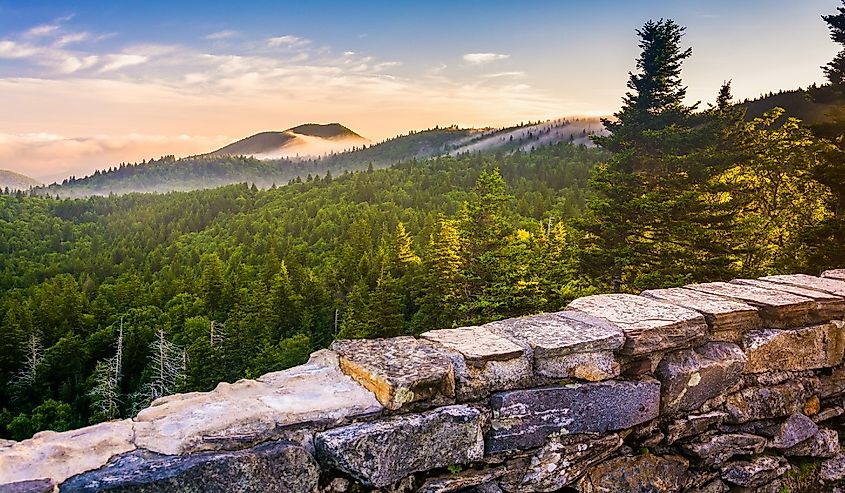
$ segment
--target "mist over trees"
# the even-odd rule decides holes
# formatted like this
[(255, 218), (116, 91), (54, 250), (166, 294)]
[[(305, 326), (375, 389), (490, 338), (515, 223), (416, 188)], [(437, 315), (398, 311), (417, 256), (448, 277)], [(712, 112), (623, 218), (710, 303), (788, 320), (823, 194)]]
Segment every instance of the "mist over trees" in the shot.
[[(63, 200), (17, 193), (0, 196), (0, 436), (22, 439), (42, 429), (63, 429), (130, 415), (157, 397), (174, 392), (211, 389), (219, 382), (255, 376), (303, 363), (311, 351), (327, 346), (335, 338), (388, 337), (560, 309), (576, 296), (607, 291), (637, 292), (641, 289), (784, 272), (813, 272), (845, 265), (845, 226), (843, 222), (845, 106), (839, 106), (821, 123), (808, 126), (778, 107), (752, 117), (732, 99), (730, 82), (713, 89), (715, 105), (687, 104), (681, 66), (694, 54), (684, 43), (684, 28), (669, 19), (647, 22), (638, 32), (640, 52), (619, 112), (604, 124), (612, 133), (594, 138), (598, 149), (563, 143), (532, 150), (517, 147), (499, 152), (406, 161), (381, 170), (362, 164), (356, 172), (324, 171), (267, 191), (243, 184), (198, 191)], [(835, 102), (844, 87), (840, 55), (825, 68), (831, 84), (807, 91), (813, 97)], [(845, 8), (826, 18), (834, 41), (845, 45)]]

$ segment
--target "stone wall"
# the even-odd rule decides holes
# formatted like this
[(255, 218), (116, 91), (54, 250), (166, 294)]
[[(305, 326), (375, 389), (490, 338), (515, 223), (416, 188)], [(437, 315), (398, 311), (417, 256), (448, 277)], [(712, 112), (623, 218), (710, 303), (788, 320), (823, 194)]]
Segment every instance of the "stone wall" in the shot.
[(845, 269), (824, 272), (823, 276), (788, 275), (647, 291), (639, 295), (596, 295), (575, 300), (564, 311), (501, 321), (475, 327), (429, 331), (416, 338), (335, 341), (330, 350), (316, 352), (304, 366), (219, 386), (211, 392), (173, 395), (159, 400), (132, 419), (104, 423), (68, 432), (42, 432), (27, 441), (0, 443), (0, 492), (50, 491), (189, 492), (353, 492), (377, 489), (386, 492), (623, 492), (844, 491), (845, 465), (838, 434), (845, 411)]

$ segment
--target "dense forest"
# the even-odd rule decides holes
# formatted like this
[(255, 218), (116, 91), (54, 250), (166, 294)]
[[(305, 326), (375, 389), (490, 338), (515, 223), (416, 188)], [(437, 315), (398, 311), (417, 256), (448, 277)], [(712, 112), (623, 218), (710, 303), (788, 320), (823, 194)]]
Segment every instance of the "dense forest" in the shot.
[[(728, 82), (709, 106), (686, 105), (680, 67), (693, 52), (682, 46), (684, 29), (671, 21), (648, 22), (637, 32), (641, 51), (620, 110), (604, 123), (611, 134), (595, 138), (596, 149), (565, 143), (543, 148), (408, 161), (383, 169), (317, 174), (266, 190), (244, 184), (210, 190), (61, 200), (22, 193), (0, 195), (0, 436), (22, 439), (41, 429), (63, 429), (130, 415), (156, 398), (172, 392), (211, 389), (217, 382), (255, 376), (304, 362), (309, 352), (340, 338), (395, 336), (562, 308), (573, 297), (600, 291), (626, 291), (780, 272), (811, 272), (845, 265), (845, 107), (834, 105), (827, 119), (808, 126), (777, 107), (753, 116), (732, 101)], [(845, 51), (825, 68), (830, 84), (814, 92), (842, 94), (845, 88)], [(835, 41), (845, 43), (845, 8), (826, 18)]]

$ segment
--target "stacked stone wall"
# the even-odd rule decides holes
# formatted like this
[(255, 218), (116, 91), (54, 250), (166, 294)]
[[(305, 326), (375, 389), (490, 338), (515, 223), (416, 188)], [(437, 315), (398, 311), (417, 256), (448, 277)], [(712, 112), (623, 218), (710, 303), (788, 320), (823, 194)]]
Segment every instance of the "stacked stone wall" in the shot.
[(561, 312), (504, 320), (475, 327), (429, 331), (416, 338), (335, 341), (330, 349), (314, 353), (307, 364), (251, 380), (220, 384), (212, 392), (181, 394), (161, 398), (132, 418), (61, 433), (46, 431), (22, 442), (0, 441), (0, 492), (321, 492), (555, 492), (845, 492), (845, 458), (839, 445), (845, 407), (845, 270), (833, 270), (818, 277), (800, 274), (738, 280), (647, 291), (639, 295), (596, 295), (575, 300)]

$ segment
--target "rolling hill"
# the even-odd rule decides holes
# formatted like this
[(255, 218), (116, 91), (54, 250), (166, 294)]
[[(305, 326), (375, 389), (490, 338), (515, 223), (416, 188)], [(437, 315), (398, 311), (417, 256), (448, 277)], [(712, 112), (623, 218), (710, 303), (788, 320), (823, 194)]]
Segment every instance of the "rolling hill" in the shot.
[(0, 190), (4, 190), (8, 188), (11, 190), (27, 190), (30, 188), (39, 186), (41, 183), (34, 179), (24, 175), (8, 170), (4, 170), (0, 169)]
[[(529, 123), (507, 128), (466, 129), (455, 126), (410, 132), (372, 145), (351, 130), (339, 124), (320, 125), (306, 124), (281, 132), (266, 132), (254, 135), (207, 154), (178, 159), (171, 155), (143, 163), (126, 164), (82, 178), (69, 180), (43, 188), (42, 192), (65, 197), (76, 197), (143, 192), (184, 191), (211, 188), (236, 183), (251, 183), (261, 188), (268, 188), (311, 176), (338, 175), (348, 171), (385, 168), (398, 163), (438, 156), (478, 153), (509, 153), (524, 152), (561, 142), (591, 146), (590, 136), (605, 132), (598, 118), (585, 119), (563, 119)], [(348, 150), (341, 152), (329, 150), (317, 156), (303, 151), (327, 148), (331, 145), (341, 145)]]
[(333, 152), (338, 152), (354, 148), (370, 142), (350, 129), (338, 123), (322, 124), (309, 123), (301, 125), (282, 131), (274, 131), (262, 132), (240, 140), (225, 146), (210, 153), (206, 156), (247, 156), (262, 159), (276, 159), (299, 156), (318, 156)]

